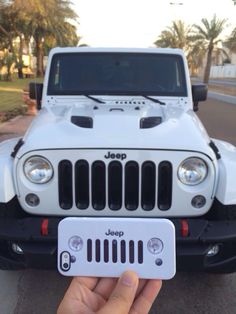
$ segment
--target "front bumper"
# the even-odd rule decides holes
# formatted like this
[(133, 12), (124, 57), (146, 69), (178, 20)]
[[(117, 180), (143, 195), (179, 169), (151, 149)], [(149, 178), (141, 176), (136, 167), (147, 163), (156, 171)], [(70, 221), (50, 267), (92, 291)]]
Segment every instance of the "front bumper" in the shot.
[[(202, 271), (222, 273), (228, 273), (236, 271), (236, 221), (210, 221), (196, 218), (186, 220), (188, 227), (188, 234), (183, 237), (182, 222), (180, 219), (172, 219), (176, 229), (177, 251), (177, 270), (184, 271)], [(0, 219), (0, 269), (7, 269), (37, 268), (42, 269), (55, 269), (57, 264), (57, 228), (60, 218), (46, 218), (46, 230), (45, 227), (45, 218), (30, 217), (19, 219)], [(214, 256), (208, 256), (207, 253), (217, 243), (220, 249), (218, 253)], [(15, 253), (11, 246), (16, 243), (22, 250), (24, 254)]]

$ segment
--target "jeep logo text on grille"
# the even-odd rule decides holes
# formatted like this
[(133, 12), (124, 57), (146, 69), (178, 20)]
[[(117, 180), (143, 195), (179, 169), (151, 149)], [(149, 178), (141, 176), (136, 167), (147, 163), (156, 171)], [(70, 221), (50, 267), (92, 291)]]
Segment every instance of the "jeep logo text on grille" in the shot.
[(112, 236), (116, 236), (121, 237), (125, 234), (124, 233), (123, 231), (113, 231), (109, 229), (108, 230), (105, 234), (105, 235), (110, 236), (108, 235)]
[(127, 155), (124, 153), (120, 154), (120, 153), (115, 154), (115, 153), (108, 152), (107, 155), (103, 156), (107, 159), (119, 159), (123, 160), (127, 158)]

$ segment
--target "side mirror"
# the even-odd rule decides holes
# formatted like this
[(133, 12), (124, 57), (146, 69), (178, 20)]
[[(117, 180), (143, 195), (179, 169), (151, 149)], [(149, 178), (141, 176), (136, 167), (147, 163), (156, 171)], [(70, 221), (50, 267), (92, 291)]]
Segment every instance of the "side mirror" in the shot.
[(207, 97), (208, 88), (206, 84), (199, 84), (197, 85), (192, 85), (192, 89), (193, 105), (194, 103), (193, 109), (194, 111), (198, 111), (198, 102), (203, 101), (204, 101), (208, 98)]
[(29, 83), (29, 96), (31, 99), (35, 99), (37, 103), (37, 109), (40, 110), (41, 108), (41, 104), (43, 88), (43, 84), (42, 83), (38, 83), (33, 82)]

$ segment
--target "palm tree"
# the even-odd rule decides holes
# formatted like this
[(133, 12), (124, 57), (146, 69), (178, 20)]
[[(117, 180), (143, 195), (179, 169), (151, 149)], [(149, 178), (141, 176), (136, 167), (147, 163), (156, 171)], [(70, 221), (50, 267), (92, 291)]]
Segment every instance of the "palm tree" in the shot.
[(191, 33), (191, 26), (185, 24), (183, 21), (179, 20), (180, 21), (173, 21), (171, 26), (161, 32), (161, 34), (157, 40), (153, 43), (158, 47), (168, 48), (166, 47), (174, 48), (178, 48), (183, 49), (186, 55), (191, 74), (195, 74), (199, 66), (201, 66), (203, 57), (202, 55), (202, 51), (199, 46), (196, 46), (192, 40), (190, 35)]
[(236, 53), (236, 29), (235, 27), (231, 34), (228, 38), (225, 43), (226, 47), (231, 51)]
[[(14, 5), (14, 3), (9, 3), (11, 4), (6, 5), (3, 11), (2, 12), (2, 16), (3, 20), (1, 25), (7, 32), (8, 33), (4, 35), (8, 38), (8, 45), (5, 44), (5, 48), (9, 48), (10, 50), (13, 54), (15, 58), (17, 69), (18, 67), (18, 76), (19, 78), (23, 78), (23, 53), (24, 43), (26, 36), (28, 30), (24, 20), (21, 17), (20, 9), (17, 9)], [(17, 38), (18, 36), (19, 42), (19, 47), (13, 46), (13, 39)]]
[(218, 46), (222, 41), (223, 40), (219, 38), (221, 34), (224, 29), (225, 24), (227, 20), (225, 19), (221, 20), (216, 17), (216, 15), (214, 15), (212, 19), (213, 20), (208, 21), (205, 17), (201, 21), (201, 25), (198, 25), (194, 24), (193, 27), (193, 34), (191, 37), (192, 40), (195, 41), (195, 44), (200, 47), (207, 53), (207, 57), (206, 64), (204, 72), (204, 77), (203, 79), (204, 83), (208, 83), (209, 81), (210, 72), (212, 60), (213, 52), (216, 51), (223, 53), (227, 56), (227, 54), (223, 49)]
[(205, 52), (203, 48), (199, 45), (195, 44), (195, 42), (191, 42), (190, 45), (189, 52), (187, 56), (188, 63), (191, 75), (193, 75), (194, 76), (198, 74), (198, 70), (202, 67), (204, 58), (205, 56)]
[[(50, 36), (56, 39), (56, 43), (62, 41), (62, 38), (68, 37), (68, 24), (70, 24), (67, 20), (76, 20), (77, 16), (75, 12), (71, 9), (69, 0), (27, 0), (29, 1), (21, 0), (14, 0), (14, 4), (15, 8), (20, 9), (21, 14), (20, 19), (26, 23), (27, 27), (31, 32), (32, 37), (34, 38), (37, 63), (37, 76), (43, 76), (44, 69), (43, 64), (44, 50), (46, 38)], [(74, 31), (71, 36), (74, 38), (76, 36), (76, 32)]]
[(189, 37), (189, 33), (191, 29), (191, 27), (187, 25), (183, 22), (183, 21), (179, 20), (177, 21), (173, 21), (171, 26), (161, 32), (161, 34), (157, 40), (153, 43), (158, 47), (161, 47), (166, 48), (164, 47), (179, 48), (188, 51), (190, 44)]

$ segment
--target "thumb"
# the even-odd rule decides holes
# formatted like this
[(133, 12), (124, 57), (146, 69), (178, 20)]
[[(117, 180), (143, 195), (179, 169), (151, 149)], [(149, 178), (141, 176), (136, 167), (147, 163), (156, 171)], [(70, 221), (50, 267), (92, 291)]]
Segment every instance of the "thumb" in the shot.
[(137, 274), (131, 271), (126, 271), (128, 272), (123, 273), (119, 280), (118, 281), (116, 286), (113, 291), (104, 307), (97, 313), (101, 314), (128, 314), (129, 311), (133, 303), (138, 285), (139, 280)]

